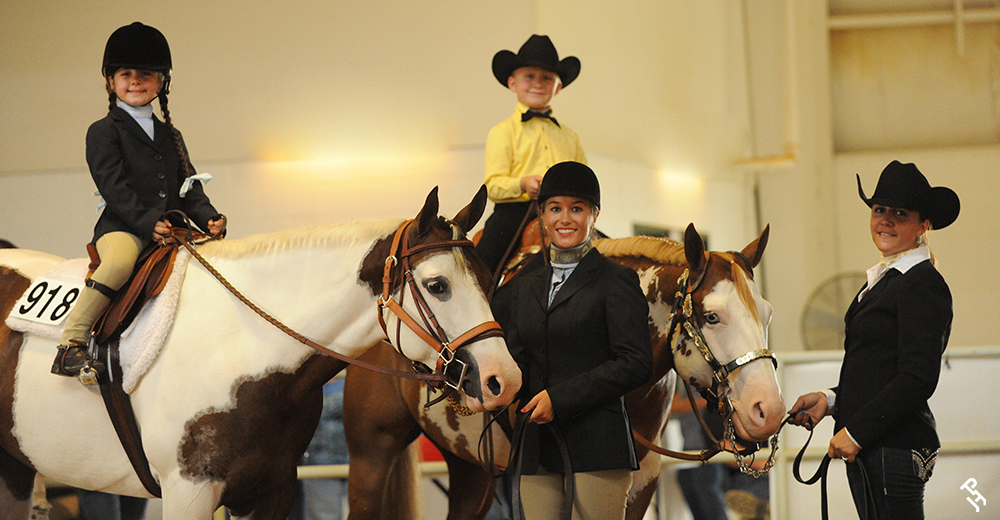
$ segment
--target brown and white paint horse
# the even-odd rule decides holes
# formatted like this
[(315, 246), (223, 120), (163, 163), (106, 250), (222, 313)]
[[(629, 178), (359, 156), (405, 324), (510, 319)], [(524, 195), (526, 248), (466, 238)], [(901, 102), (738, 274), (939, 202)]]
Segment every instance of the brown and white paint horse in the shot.
[[(186, 270), (173, 325), (160, 354), (130, 395), (151, 469), (162, 490), (164, 520), (210, 519), (219, 505), (228, 507), (234, 518), (285, 519), (292, 505), (296, 483), (296, 467), (316, 427), (321, 409), (322, 385), (343, 368), (343, 362), (304, 346), (252, 313), (200, 264), (192, 262)], [(395, 332), (398, 318), (376, 307), (394, 233), (404, 228), (411, 248), (442, 241), (448, 245), (418, 252), (409, 258), (413, 278), (445, 334), (453, 339), (493, 318), (486, 297), (490, 274), (462, 240), (482, 214), (486, 202), (485, 188), (451, 221), (439, 217), (436, 187), (412, 224), (405, 228), (399, 220), (315, 227), (202, 244), (197, 250), (234, 286), (303, 335), (329, 349), (354, 358), (384, 337), (378, 318), (381, 312), (396, 348), (410, 359), (434, 368), (439, 354), (409, 329)], [(49, 374), (55, 341), (14, 331), (0, 322), (0, 520), (28, 519), (33, 479), (36, 473), (72, 486), (134, 496), (150, 496), (135, 474), (113, 429), (99, 393), (76, 380)], [(480, 412), (509, 404), (520, 387), (520, 373), (500, 337), (492, 337), (461, 348), (456, 356), (469, 364), (463, 405)], [(22, 249), (0, 252), (0, 312), (5, 318), (29, 282), (62, 259)], [(401, 274), (392, 272), (392, 294), (412, 316), (418, 315), (412, 292), (399, 300)]]
[[(770, 304), (762, 298), (752, 278), (752, 268), (759, 263), (768, 239), (768, 228), (740, 253), (706, 252), (703, 240), (692, 225), (688, 227), (683, 244), (659, 238), (641, 237), (597, 240), (594, 245), (607, 257), (637, 271), (649, 304), (649, 330), (654, 352), (654, 375), (648, 383), (625, 396), (634, 431), (648, 440), (660, 439), (665, 429), (675, 386), (675, 372), (698, 389), (711, 388), (713, 372), (691, 339), (683, 334), (670, 335), (671, 314), (681, 274), (690, 267), (690, 279), (704, 278), (692, 295), (693, 316), (714, 356), (723, 364), (766, 347), (766, 333), (772, 310)], [(426, 385), (388, 378), (351, 367), (347, 372), (344, 407), (346, 432), (351, 460), (349, 484), (350, 520), (423, 518), (422, 510), (417, 512), (413, 489), (417, 482), (414, 438), (424, 432), (440, 449), (449, 467), (449, 520), (484, 518), (492, 502), (493, 480), (480, 465), (476, 447), (484, 425), (482, 417), (464, 417), (448, 407), (423, 408), (427, 393)], [(778, 432), (785, 410), (771, 358), (743, 365), (729, 374), (729, 397), (733, 407), (732, 424), (741, 439), (762, 441)], [(641, 520), (654, 493), (660, 472), (660, 456), (637, 444), (640, 467), (634, 474), (626, 518)], [(398, 357), (388, 348), (373, 348), (362, 358), (390, 364)], [(498, 432), (493, 436), (497, 461), (505, 462), (509, 446), (505, 437)]]

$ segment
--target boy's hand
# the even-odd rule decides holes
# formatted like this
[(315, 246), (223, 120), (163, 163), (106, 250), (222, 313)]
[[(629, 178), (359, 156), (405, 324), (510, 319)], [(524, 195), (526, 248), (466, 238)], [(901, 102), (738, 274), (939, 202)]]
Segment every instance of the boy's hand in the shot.
[(523, 193), (527, 193), (531, 200), (537, 199), (539, 190), (542, 180), (542, 176), (527, 176), (520, 179), (520, 187)]

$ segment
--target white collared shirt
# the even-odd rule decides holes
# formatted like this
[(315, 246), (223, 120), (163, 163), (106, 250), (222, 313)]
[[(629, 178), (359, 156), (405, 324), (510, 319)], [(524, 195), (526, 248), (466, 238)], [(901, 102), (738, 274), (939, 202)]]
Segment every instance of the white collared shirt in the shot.
[(921, 245), (915, 248), (887, 257), (882, 257), (880, 262), (866, 271), (867, 277), (867, 285), (860, 293), (858, 297), (859, 303), (864, 296), (884, 275), (890, 269), (895, 269), (901, 273), (906, 273), (909, 269), (926, 260), (930, 259), (930, 251), (928, 245)]
[(552, 274), (548, 302), (550, 308), (556, 294), (575, 269), (579, 262), (576, 263), (568, 264), (551, 264), (552, 268)]

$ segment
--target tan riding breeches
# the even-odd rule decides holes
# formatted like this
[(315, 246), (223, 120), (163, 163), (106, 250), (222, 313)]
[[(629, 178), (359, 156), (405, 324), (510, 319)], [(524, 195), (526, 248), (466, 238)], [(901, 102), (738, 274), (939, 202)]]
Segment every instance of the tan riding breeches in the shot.
[[(95, 281), (105, 285), (116, 291), (128, 281), (140, 253), (149, 242), (126, 232), (111, 232), (102, 236), (95, 244), (102, 262), (91, 277)], [(72, 311), (69, 315), (59, 345), (69, 345), (70, 340), (86, 343), (93, 323), (111, 300), (93, 288), (84, 287)]]
[[(623, 520), (630, 487), (632, 483), (632, 472), (627, 469), (575, 473), (575, 497), (573, 503), (573, 520)], [(562, 473), (550, 473), (540, 466), (536, 475), (522, 475), (521, 480), (521, 494), (526, 520), (555, 520), (561, 517), (564, 504), (564, 481)]]

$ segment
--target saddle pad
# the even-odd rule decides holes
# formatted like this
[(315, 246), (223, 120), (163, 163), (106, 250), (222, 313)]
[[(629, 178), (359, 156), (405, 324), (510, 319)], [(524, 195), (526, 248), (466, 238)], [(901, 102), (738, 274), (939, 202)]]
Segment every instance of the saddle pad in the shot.
[[(126, 393), (131, 393), (157, 357), (172, 326), (175, 316), (181, 288), (190, 254), (187, 250), (182, 248), (178, 252), (172, 271), (161, 293), (149, 301), (129, 327), (122, 333), (119, 349), (119, 353), (123, 374), (122, 386)], [(44, 276), (48, 278), (81, 284), (85, 278), (89, 261), (83, 258), (66, 261), (51, 268)], [(55, 340), (61, 337), (63, 325), (56, 326), (32, 322), (10, 315), (6, 321), (7, 326), (14, 330)]]
[[(82, 284), (88, 269), (89, 262), (85, 257), (63, 261), (49, 268), (41, 277), (74, 284)], [(29, 321), (16, 316), (12, 312), (6, 319), (7, 326), (13, 330), (27, 333), (41, 337), (58, 340), (61, 336), (66, 319), (59, 325), (54, 325)]]

